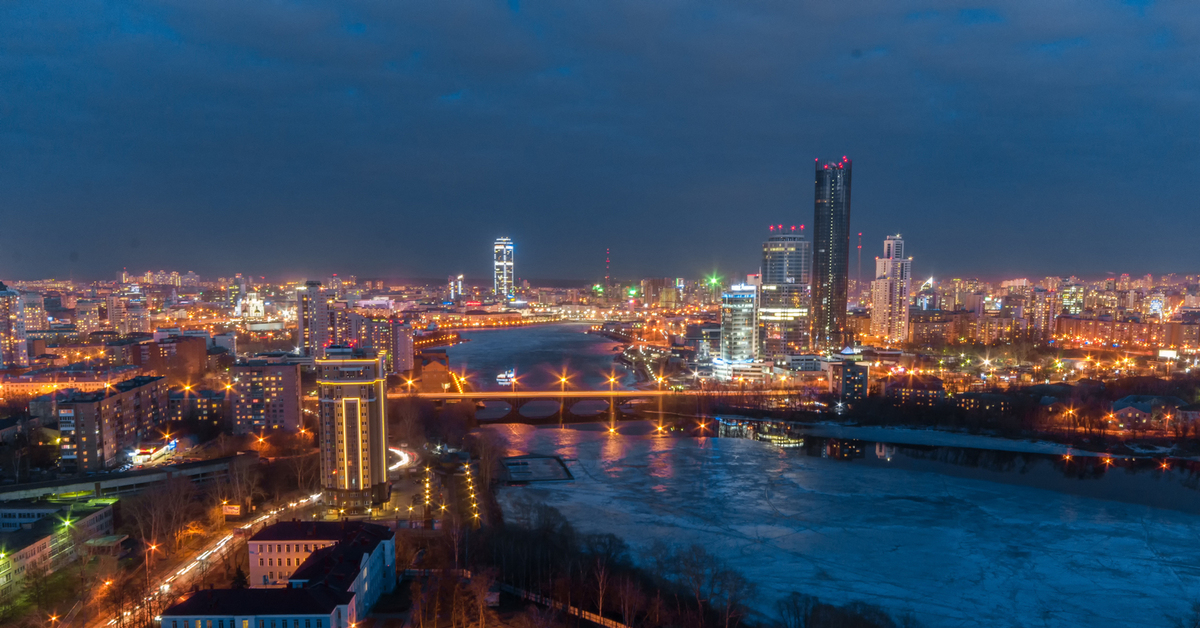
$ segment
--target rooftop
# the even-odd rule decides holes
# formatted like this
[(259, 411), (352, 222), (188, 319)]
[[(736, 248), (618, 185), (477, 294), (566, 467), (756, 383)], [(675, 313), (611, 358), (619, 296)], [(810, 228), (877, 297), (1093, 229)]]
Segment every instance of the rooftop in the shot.
[(331, 615), (337, 606), (348, 605), (353, 599), (353, 594), (323, 586), (306, 589), (285, 588), (273, 589), (219, 589), (199, 591), (164, 611), (162, 617), (198, 616), (293, 615)]
[(364, 524), (349, 532), (335, 545), (329, 546), (313, 552), (297, 570), (289, 577), (289, 581), (302, 581), (306, 587), (325, 585), (340, 591), (348, 590), (360, 573), (364, 555), (370, 555), (381, 542), (393, 538), (395, 534), (387, 527), (377, 524)]
[(356, 533), (362, 527), (376, 528), (391, 534), (385, 526), (358, 521), (305, 521), (293, 520), (279, 522), (265, 527), (248, 540), (253, 541), (287, 541), (312, 539), (341, 541)]

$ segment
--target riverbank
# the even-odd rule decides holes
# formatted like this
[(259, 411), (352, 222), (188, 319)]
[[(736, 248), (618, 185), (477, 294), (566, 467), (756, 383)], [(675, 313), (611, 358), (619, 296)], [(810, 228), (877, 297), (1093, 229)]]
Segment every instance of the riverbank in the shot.
[(1103, 457), (1107, 454), (1081, 450), (1064, 444), (1035, 439), (1021, 440), (986, 435), (952, 432), (928, 428), (865, 426), (858, 426), (829, 422), (798, 425), (807, 435), (910, 445), (970, 448), (1012, 452)]

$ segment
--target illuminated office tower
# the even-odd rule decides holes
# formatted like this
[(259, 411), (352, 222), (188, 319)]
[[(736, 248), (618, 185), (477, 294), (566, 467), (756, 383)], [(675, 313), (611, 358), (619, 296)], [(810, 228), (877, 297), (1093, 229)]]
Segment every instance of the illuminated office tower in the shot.
[(904, 257), (904, 243), (900, 236), (887, 236), (884, 245), (884, 257), (876, 257), (876, 277), (871, 286), (871, 334), (889, 343), (904, 343), (908, 336), (909, 306), (909, 291), (911, 276), (911, 257)]
[(514, 295), (514, 281), (513, 244), (510, 238), (503, 237), (496, 240), (494, 246), (494, 287), (493, 291), (496, 297), (510, 300)]
[(749, 362), (758, 358), (759, 346), (759, 339), (757, 313), (757, 287), (752, 285), (734, 285), (722, 294), (721, 311), (721, 323), (720, 358), (726, 362)]
[(845, 345), (846, 339), (850, 211), (851, 207), (851, 184), (852, 162), (844, 156), (841, 161), (821, 163), (818, 159), (815, 168), (814, 230), (811, 322), (811, 344), (816, 351), (837, 351)]
[(17, 291), (8, 289), (4, 284), (0, 282), (0, 368), (6, 369), (29, 367), (26, 337), (24, 309), (24, 301), (22, 295)]
[(759, 299), (758, 320), (762, 330), (760, 351), (763, 358), (777, 360), (807, 352), (809, 345), (809, 284), (811, 277), (811, 244), (796, 227), (786, 230), (779, 226), (770, 228), (771, 234), (763, 246), (763, 259), (761, 271), (762, 286)]
[(335, 345), (324, 348), (323, 355), (315, 360), (320, 411), (322, 486), (333, 509), (350, 513), (363, 512), (372, 507), (381, 505), (389, 500), (387, 470), (386, 372), (383, 354), (374, 351)]

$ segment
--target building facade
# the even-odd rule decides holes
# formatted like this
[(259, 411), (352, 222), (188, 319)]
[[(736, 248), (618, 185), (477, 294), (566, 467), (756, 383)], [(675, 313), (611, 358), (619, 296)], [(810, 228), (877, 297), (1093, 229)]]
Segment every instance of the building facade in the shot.
[(150, 431), (163, 423), (167, 416), (168, 402), (168, 389), (164, 377), (137, 377), (106, 387), (103, 391), (71, 394), (57, 402), (56, 412), (61, 433), (60, 452), (63, 469), (69, 473), (95, 472), (114, 468), (120, 465), (128, 452), (134, 449), (141, 439), (158, 436)]
[(791, 356), (804, 354), (809, 350), (811, 258), (811, 243), (794, 226), (786, 232), (780, 227), (772, 229), (773, 233), (764, 244), (758, 317), (762, 332), (760, 353), (762, 357), (784, 362)]
[(4, 284), (0, 282), (0, 369), (26, 368), (29, 364), (25, 327), (24, 300), (21, 293), (7, 288)]
[(234, 434), (260, 434), (272, 431), (298, 431), (301, 427), (301, 402), (300, 365), (296, 363), (284, 363), (253, 360), (230, 367), (231, 378), (229, 392), (231, 408), (231, 427)]
[(904, 256), (904, 243), (900, 235), (886, 237), (884, 244), (884, 256), (875, 258), (876, 267), (875, 278), (871, 286), (871, 335), (889, 344), (906, 342), (908, 335), (909, 309), (909, 296), (912, 258)]
[(309, 280), (305, 285), (297, 289), (297, 340), (296, 345), (304, 356), (319, 356), (322, 348), (332, 344), (332, 336), (330, 311), (336, 298), (332, 291), (323, 290), (321, 282)]
[(372, 351), (332, 345), (315, 361), (320, 409), (322, 484), (333, 508), (350, 512), (361, 512), (388, 501), (387, 465), (386, 369), (383, 357)]
[(757, 314), (758, 302), (757, 286), (740, 284), (731, 286), (722, 296), (721, 317), (720, 359), (729, 362), (742, 362), (756, 360), (759, 355), (759, 339)]
[(811, 340), (813, 349), (819, 352), (836, 351), (846, 345), (846, 322), (847, 310), (852, 161), (844, 156), (841, 161), (822, 163), (817, 159), (815, 171), (814, 232), (812, 277)]
[(493, 255), (493, 270), (494, 282), (493, 293), (497, 299), (508, 300), (514, 297), (514, 248), (511, 239), (506, 237), (502, 237), (495, 240)]

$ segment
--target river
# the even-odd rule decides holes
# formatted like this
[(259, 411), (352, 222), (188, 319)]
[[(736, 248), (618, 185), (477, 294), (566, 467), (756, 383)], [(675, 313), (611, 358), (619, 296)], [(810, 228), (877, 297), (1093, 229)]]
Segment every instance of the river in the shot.
[(618, 379), (616, 389), (632, 387), (634, 380), (632, 371), (615, 363), (613, 359), (619, 353), (613, 350), (621, 344), (602, 336), (585, 333), (591, 325), (575, 323), (564, 323), (513, 328), (482, 330), (467, 330), (459, 333), (467, 342), (446, 348), (451, 368), (457, 372), (465, 371), (472, 386), (477, 390), (504, 390), (508, 388), (497, 383), (496, 376), (511, 369), (516, 369), (520, 389), (558, 389), (560, 372), (568, 375), (568, 389), (607, 390), (610, 374)]
[(1194, 472), (1184, 469), (1157, 472), (1149, 465), (1104, 469), (1096, 459), (1068, 462), (1043, 454), (983, 451), (808, 438), (794, 450), (749, 438), (654, 437), (633, 423), (614, 436), (598, 425), (562, 429), (509, 425), (487, 426), (508, 440), (510, 451), (564, 456), (576, 479), (573, 483), (502, 488), (498, 494), (502, 507), (510, 508), (514, 499), (543, 501), (555, 507), (584, 532), (612, 532), (625, 538), (637, 551), (656, 538), (679, 544), (702, 543), (758, 584), (755, 609), (770, 617), (776, 598), (795, 590), (838, 603), (863, 600), (897, 613), (911, 612), (923, 625), (935, 627), (1111, 625), (1161, 627), (1186, 614), (1200, 595), (1200, 522)]

